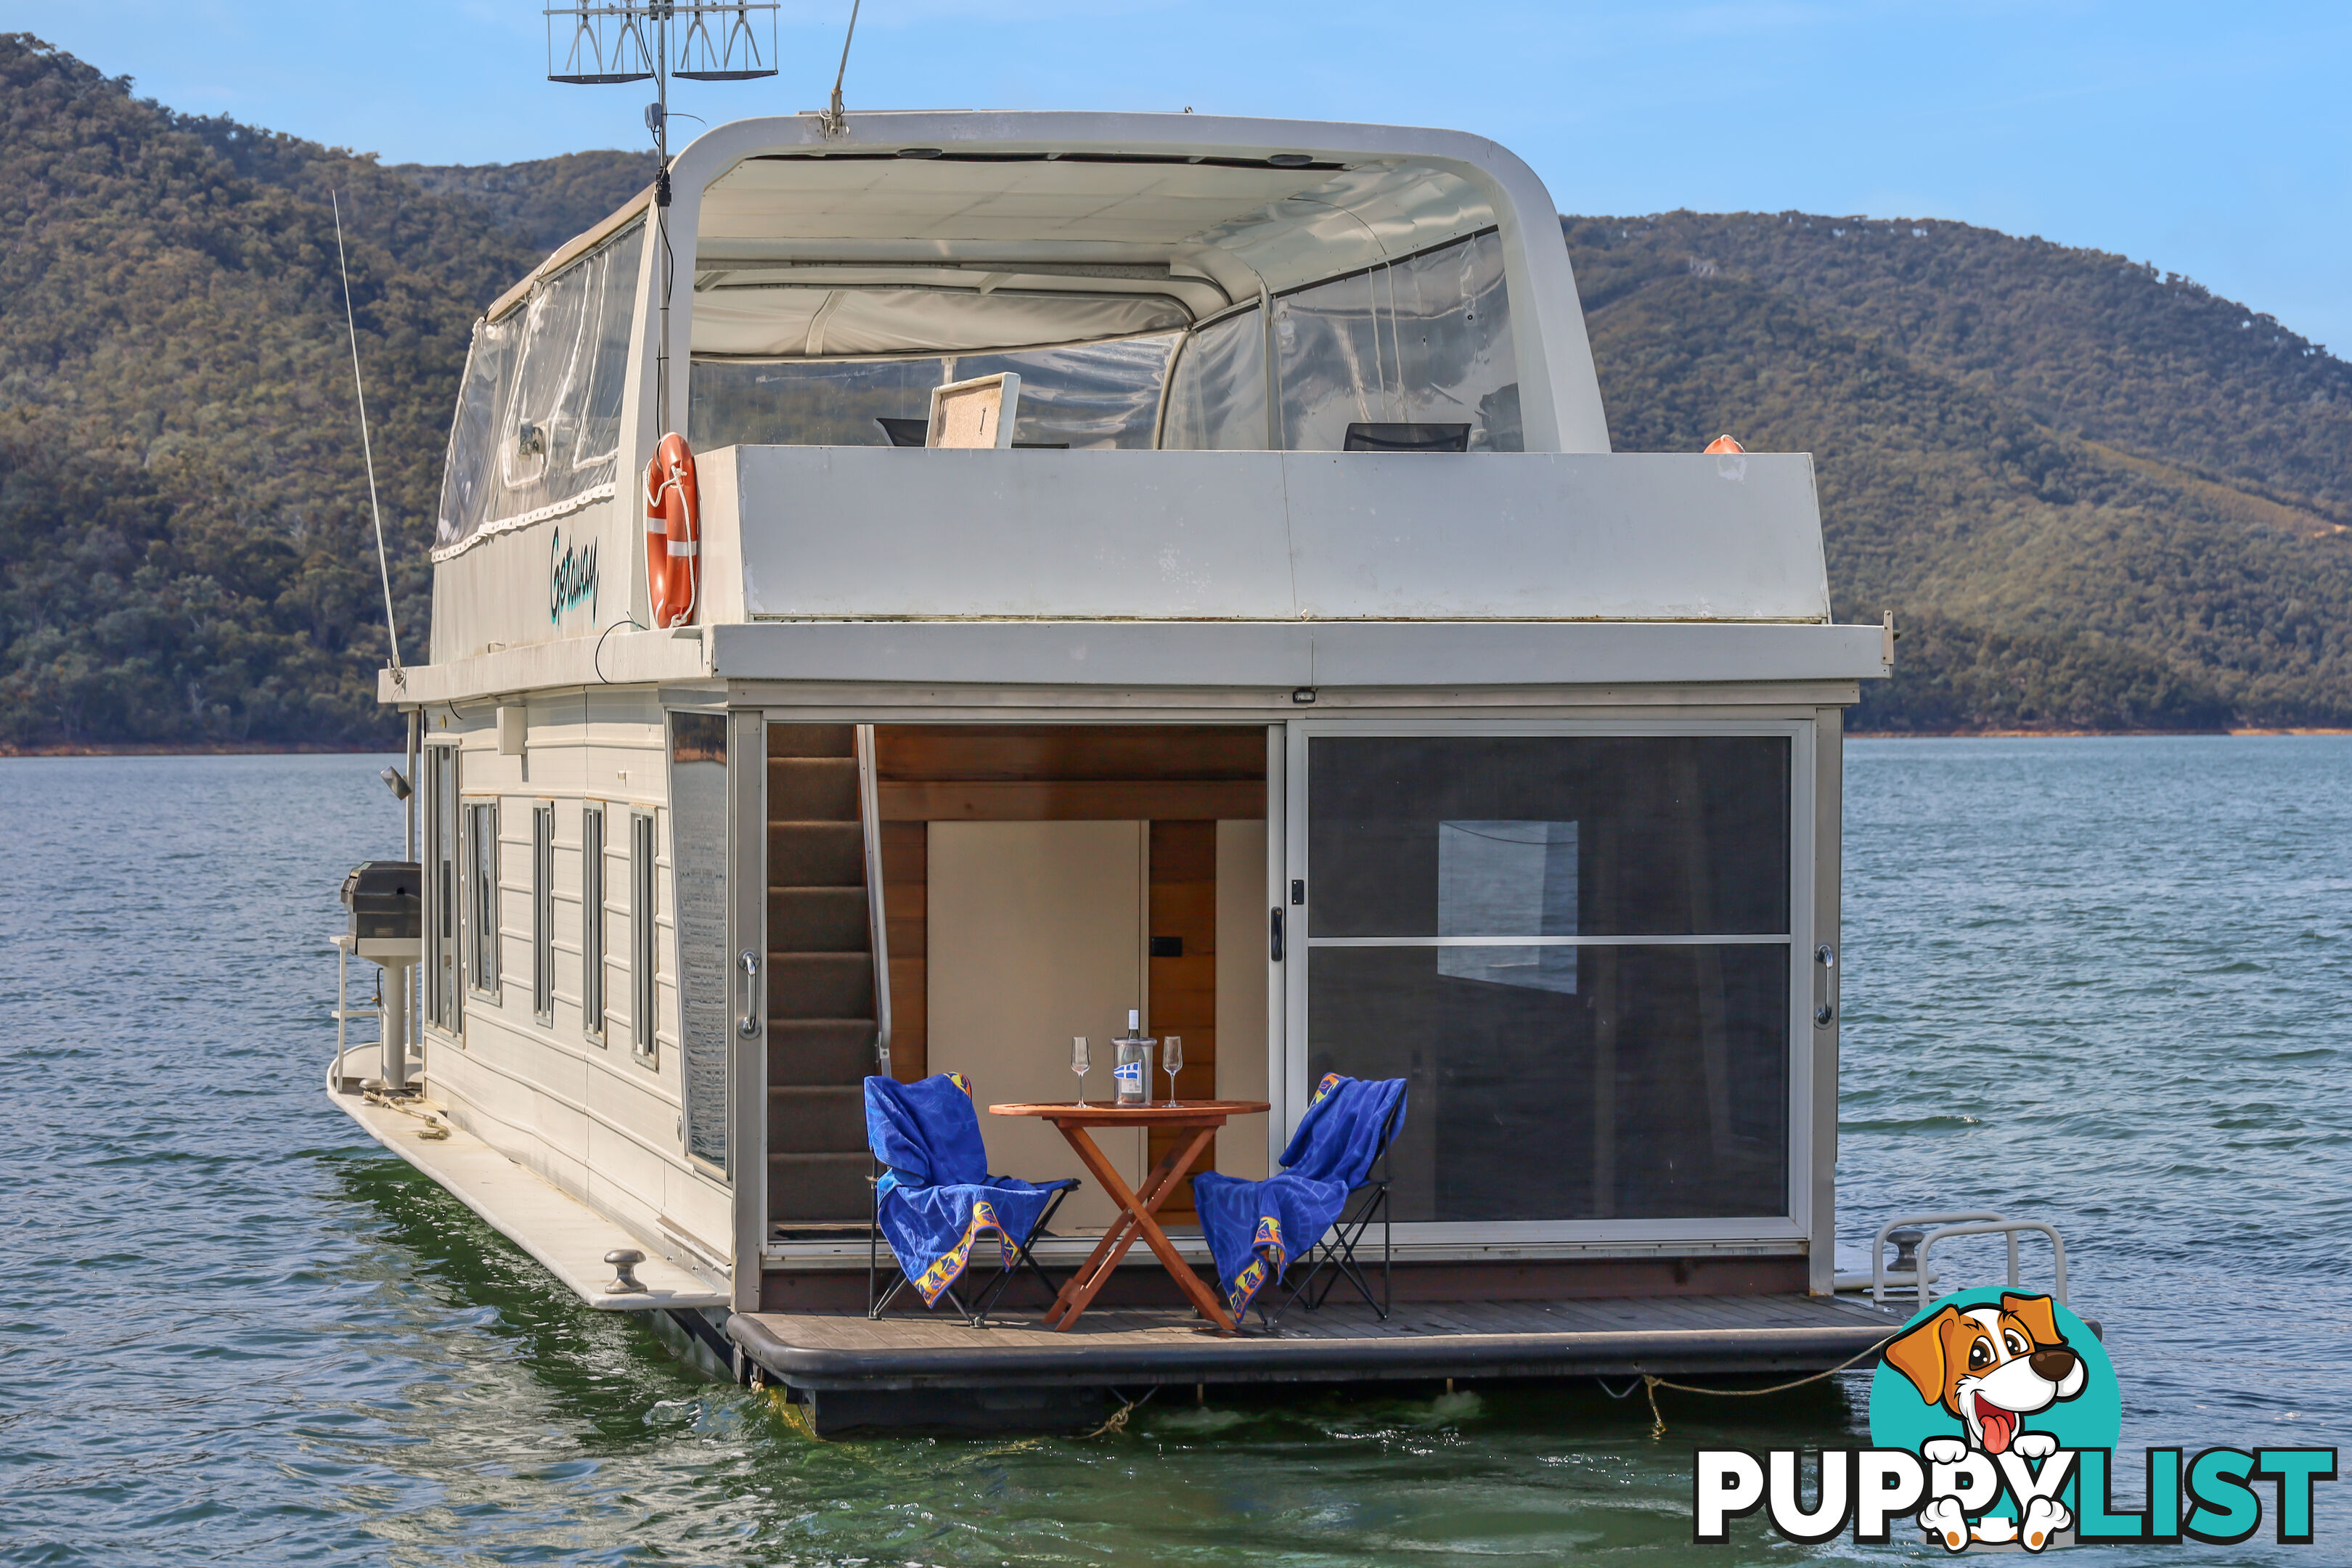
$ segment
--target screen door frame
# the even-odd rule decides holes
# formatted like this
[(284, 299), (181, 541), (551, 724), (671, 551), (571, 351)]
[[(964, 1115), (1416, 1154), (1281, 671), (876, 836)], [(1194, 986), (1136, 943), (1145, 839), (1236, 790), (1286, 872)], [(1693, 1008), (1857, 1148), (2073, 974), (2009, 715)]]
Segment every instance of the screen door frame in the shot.
[[(1307, 918), (1315, 890), (1309, 867), (1310, 742), (1318, 738), (1423, 738), (1520, 736), (1544, 738), (1777, 736), (1789, 741), (1788, 997), (1785, 1208), (1781, 1215), (1706, 1217), (1396, 1222), (1397, 1243), (1453, 1248), (1512, 1244), (1753, 1244), (1801, 1242), (1811, 1237), (1812, 1214), (1814, 1036), (1811, 966), (1814, 944), (1816, 722), (1806, 719), (1315, 720), (1290, 721), (1280, 784), (1285, 830), (1279, 836), (1282, 869), (1272, 893), (1285, 910), (1286, 961), (1279, 965), (1283, 993), (1280, 1070), (1274, 1075), (1272, 1127), (1284, 1139), (1304, 1113), (1309, 1095), (1309, 968), (1315, 945)], [(1308, 902), (1304, 908), (1288, 902), (1292, 882), (1306, 881)]]

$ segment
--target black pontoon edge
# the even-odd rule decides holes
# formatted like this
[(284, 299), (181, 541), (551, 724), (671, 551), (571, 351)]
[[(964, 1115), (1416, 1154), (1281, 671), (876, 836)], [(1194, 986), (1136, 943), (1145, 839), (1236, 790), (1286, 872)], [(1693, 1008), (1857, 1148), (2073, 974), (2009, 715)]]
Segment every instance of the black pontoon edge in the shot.
[(1897, 1323), (1730, 1330), (1654, 1330), (1529, 1334), (1466, 1334), (1355, 1340), (1222, 1339), (1202, 1334), (1194, 1343), (955, 1348), (920, 1347), (884, 1351), (816, 1348), (791, 1344), (761, 1320), (775, 1314), (737, 1314), (729, 1320), (726, 1331), (761, 1368), (793, 1386), (815, 1389), (1087, 1385), (1139, 1382), (1332, 1382), (1389, 1378), (1693, 1375), (1820, 1371), (1863, 1354), (1893, 1333)]

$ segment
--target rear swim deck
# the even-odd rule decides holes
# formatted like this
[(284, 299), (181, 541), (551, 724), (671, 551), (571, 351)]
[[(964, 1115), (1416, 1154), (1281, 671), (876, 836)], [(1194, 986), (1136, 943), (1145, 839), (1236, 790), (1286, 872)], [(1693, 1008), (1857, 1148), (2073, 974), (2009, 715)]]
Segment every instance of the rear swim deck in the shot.
[(1255, 1324), (1241, 1338), (1213, 1334), (1187, 1309), (1109, 1307), (1089, 1312), (1066, 1334), (1046, 1328), (1037, 1309), (1002, 1310), (978, 1330), (944, 1312), (868, 1319), (859, 1312), (736, 1313), (725, 1327), (746, 1363), (808, 1405), (819, 1433), (910, 1420), (1003, 1426), (1025, 1415), (1043, 1426), (1066, 1424), (1074, 1405), (1099, 1402), (1106, 1388), (1130, 1399), (1159, 1384), (1349, 1384), (1461, 1379), (1740, 1375), (1820, 1371), (1866, 1355), (1898, 1329), (1902, 1319), (1857, 1300), (1780, 1294), (1462, 1302), (1400, 1301), (1385, 1321), (1360, 1302), (1286, 1314), (1271, 1332)]

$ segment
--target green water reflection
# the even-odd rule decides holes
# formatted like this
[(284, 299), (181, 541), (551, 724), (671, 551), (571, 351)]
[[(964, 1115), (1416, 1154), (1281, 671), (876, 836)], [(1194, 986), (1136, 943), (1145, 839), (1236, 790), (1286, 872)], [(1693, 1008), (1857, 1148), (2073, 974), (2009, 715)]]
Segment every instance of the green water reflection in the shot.
[[(713, 1551), (750, 1563), (1452, 1564), (1616, 1560), (1727, 1562), (1688, 1544), (1689, 1450), (1699, 1444), (1837, 1443), (1855, 1436), (1844, 1379), (1765, 1399), (1706, 1401), (1666, 1392), (1667, 1435), (1653, 1439), (1651, 1410), (1638, 1387), (1620, 1400), (1591, 1384), (1307, 1389), (1165, 1389), (1132, 1411), (1123, 1430), (1086, 1438), (914, 1436), (815, 1440), (781, 1394), (699, 1382), (636, 1319), (589, 1311), (429, 1181), (378, 1160), (334, 1157), (341, 1185), (367, 1212), (386, 1260), (438, 1298), (449, 1361), (407, 1381), (404, 1466), (443, 1495), (423, 1510), (391, 1502), (373, 1526), (422, 1549), (436, 1531), (530, 1539), (525, 1553), (602, 1551), (616, 1561), (692, 1560)], [(579, 1515), (586, 1500), (616, 1532), (598, 1546)]]

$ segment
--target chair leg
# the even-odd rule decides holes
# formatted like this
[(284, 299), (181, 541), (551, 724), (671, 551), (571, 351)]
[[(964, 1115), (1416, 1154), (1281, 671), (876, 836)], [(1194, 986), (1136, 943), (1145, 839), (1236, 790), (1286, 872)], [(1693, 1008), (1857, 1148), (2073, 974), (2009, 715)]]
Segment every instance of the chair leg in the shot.
[(1013, 1265), (1001, 1270), (981, 1300), (983, 1311), (993, 1309), (1020, 1272), (1024, 1270), (1034, 1275), (1046, 1290), (1048, 1303), (1058, 1297), (1060, 1288), (1047, 1270), (1035, 1259), (1029, 1247), (1029, 1241), (1043, 1234), (1071, 1189), (1066, 1188), (1055, 1193), (1029, 1230), (1027, 1237), (1013, 1244), (1016, 1256)]
[[(973, 1328), (987, 1328), (987, 1315), (1024, 1265), (1046, 1288), (1049, 1302), (1059, 1291), (1050, 1274), (1034, 1258), (1025, 1239), (1013, 1244), (1016, 1258), (1013, 1267), (1000, 1268), (998, 1276), (974, 1298), (974, 1304), (968, 1306), (950, 1286), (941, 1295)], [(910, 1280), (893, 1257), (892, 1270), (898, 1279), (877, 1300), (875, 1287), (879, 1268), (879, 1199), (877, 1195), (875, 1217), (869, 1227), (868, 1320), (877, 1320)], [(1065, 1188), (1056, 1191), (1030, 1230), (1031, 1237), (1043, 1232), (1072, 1189)], [(935, 1310), (937, 1302), (926, 1304), (926, 1311)]]
[(894, 1270), (898, 1276), (887, 1290), (877, 1299), (869, 1297), (871, 1304), (866, 1314), (870, 1320), (878, 1320), (898, 1294), (909, 1282), (903, 1270)]
[[(1319, 1239), (1286, 1270), (1285, 1279), (1294, 1270), (1304, 1269), (1304, 1275), (1270, 1316), (1260, 1310), (1269, 1326), (1293, 1306), (1304, 1300), (1306, 1310), (1314, 1311), (1320, 1308), (1336, 1279), (1323, 1281), (1320, 1291), (1316, 1290), (1317, 1284), (1341, 1256), (1336, 1244), (1344, 1244), (1350, 1221), (1344, 1209), (1327, 1237)], [(1268, 1289), (1279, 1289), (1280, 1279), (1271, 1282)]]
[(966, 1305), (950, 1286), (942, 1291), (942, 1297), (960, 1313), (963, 1316), (968, 1325), (976, 1329), (987, 1328), (984, 1307), (979, 1310)]
[[(1308, 1266), (1317, 1250), (1311, 1247), (1307, 1257), (1293, 1260), (1281, 1275), (1270, 1280), (1261, 1289), (1255, 1304), (1263, 1324), (1270, 1329), (1294, 1306), (1313, 1284), (1317, 1270)], [(1270, 1311), (1265, 1305), (1266, 1298), (1281, 1291), (1285, 1281), (1294, 1271), (1306, 1268), (1305, 1276), (1299, 1283), (1281, 1297), (1280, 1303)]]
[(877, 1319), (906, 1280), (903, 1269), (898, 1268), (895, 1252), (893, 1256), (893, 1269), (898, 1276), (898, 1282), (892, 1285), (887, 1295), (877, 1295), (877, 1280), (879, 1270), (880, 1226), (879, 1212), (883, 1195), (880, 1190), (879, 1178), (883, 1168), (877, 1159), (874, 1163), (868, 1177), (870, 1193), (869, 1232), (869, 1251), (866, 1296), (869, 1321)]
[(1034, 1276), (1045, 1290), (1048, 1304), (1057, 1298), (1060, 1289), (1051, 1275), (1034, 1258), (1025, 1241), (1013, 1243), (1015, 1258), (1012, 1265), (1001, 1269), (996, 1279), (992, 1281), (982, 1299), (984, 1308), (992, 1310), (1000, 1302), (1016, 1279), (1024, 1273)]
[[(1392, 1309), (1392, 1234), (1390, 1224), (1389, 1195), (1385, 1182), (1373, 1184), (1372, 1195), (1357, 1215), (1335, 1226), (1329, 1237), (1319, 1244), (1309, 1285), (1328, 1268), (1333, 1272), (1307, 1305), (1309, 1311), (1320, 1309), (1342, 1277), (1354, 1286), (1382, 1321)], [(1364, 1239), (1376, 1215), (1383, 1230), (1382, 1287), (1376, 1298), (1356, 1249)]]

